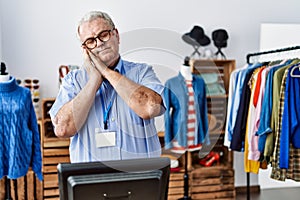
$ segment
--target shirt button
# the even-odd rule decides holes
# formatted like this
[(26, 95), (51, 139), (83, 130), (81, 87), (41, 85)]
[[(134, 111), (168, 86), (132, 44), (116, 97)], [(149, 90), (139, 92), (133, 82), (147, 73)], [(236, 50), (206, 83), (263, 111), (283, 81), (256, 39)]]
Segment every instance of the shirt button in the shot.
[(115, 118), (112, 118), (111, 121), (114, 122), (115, 120)]

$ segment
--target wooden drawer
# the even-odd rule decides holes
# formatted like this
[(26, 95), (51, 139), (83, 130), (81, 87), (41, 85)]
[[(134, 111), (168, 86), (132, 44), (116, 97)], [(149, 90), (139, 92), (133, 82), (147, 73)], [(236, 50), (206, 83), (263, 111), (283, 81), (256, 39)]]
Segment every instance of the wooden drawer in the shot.
[(42, 200), (60, 200), (60, 198), (55, 196), (56, 197), (46, 197)]
[(46, 197), (42, 200), (60, 200), (60, 198), (58, 197)]
[(233, 177), (234, 175), (234, 170), (231, 168), (224, 166), (219, 166), (215, 167), (203, 167), (193, 170), (191, 174), (192, 179), (206, 178), (221, 177)]
[(69, 156), (63, 156), (49, 157), (45, 157), (47, 156), (43, 157), (43, 164), (46, 165), (57, 165), (59, 163), (70, 162), (70, 160)]
[(181, 198), (183, 198), (183, 191), (182, 194), (178, 194), (168, 195), (168, 200), (177, 200)]
[(192, 183), (190, 189), (192, 199), (234, 199), (235, 197), (234, 175), (234, 171), (231, 167), (219, 166), (217, 167), (204, 167), (193, 170), (191, 174)]
[(184, 194), (184, 190), (183, 187), (178, 187), (174, 188), (169, 188), (168, 193), (168, 195), (173, 195)]
[(44, 138), (43, 147), (46, 148), (63, 147), (69, 147), (70, 141), (70, 139), (66, 138), (68, 139), (62, 138)]
[(69, 154), (69, 149), (67, 148), (51, 148), (47, 149), (44, 149), (43, 151), (43, 155), (48, 157), (51, 156), (68, 156)]
[(169, 183), (169, 188), (178, 187), (183, 187), (184, 185), (184, 181), (183, 180), (179, 180), (175, 181), (177, 180), (173, 181), (175, 180), (170, 180)]
[(58, 176), (55, 172), (55, 174), (44, 174), (44, 188), (51, 188), (58, 187)]
[(44, 165), (43, 168), (43, 173), (57, 173), (57, 165), (55, 164), (53, 165)]
[(192, 184), (193, 187), (201, 186), (214, 185), (231, 184), (233, 185), (234, 183), (234, 177), (216, 177), (214, 178), (205, 178), (193, 179)]
[(59, 190), (58, 188), (46, 189), (44, 187), (44, 198), (59, 198)]

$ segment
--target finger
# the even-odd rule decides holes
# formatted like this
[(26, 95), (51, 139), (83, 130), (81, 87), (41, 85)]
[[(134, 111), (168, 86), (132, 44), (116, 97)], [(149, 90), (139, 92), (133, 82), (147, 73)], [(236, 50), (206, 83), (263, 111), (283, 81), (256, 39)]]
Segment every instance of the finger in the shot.
[(94, 61), (98, 60), (95, 54), (91, 51), (87, 49), (86, 51), (89, 57), (92, 61)]
[(85, 49), (85, 50), (84, 54), (85, 60), (86, 65), (90, 67), (94, 67), (95, 68), (96, 67), (93, 60), (92, 60), (90, 55), (90, 51), (87, 50), (89, 49)]
[(91, 51), (89, 50), (87, 50), (87, 52), (91, 60), (92, 64), (96, 67), (101, 71), (105, 70), (107, 67), (102, 60)]
[(88, 50), (85, 48), (84, 51), (84, 59), (88, 61), (91, 61), (91, 58)]
[(83, 50), (84, 61), (83, 65), (86, 70), (90, 71), (90, 68), (92, 68), (91, 60), (89, 55), (86, 49)]

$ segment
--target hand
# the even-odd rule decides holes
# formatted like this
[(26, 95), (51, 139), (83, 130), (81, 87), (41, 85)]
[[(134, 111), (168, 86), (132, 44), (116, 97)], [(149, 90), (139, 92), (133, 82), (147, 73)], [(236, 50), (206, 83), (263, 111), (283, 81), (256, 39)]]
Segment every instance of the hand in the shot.
[(91, 51), (87, 49), (86, 50), (86, 51), (89, 57), (90, 61), (94, 66), (100, 73), (100, 74), (105, 77), (106, 76), (104, 76), (105, 72), (108, 68), (99, 57), (98, 57)]
[(83, 65), (88, 74), (88, 75), (90, 79), (94, 79), (99, 82), (101, 79), (102, 81), (102, 76), (100, 72), (95, 66), (90, 57), (90, 54), (88, 50), (87, 49), (83, 49), (84, 53), (84, 63)]

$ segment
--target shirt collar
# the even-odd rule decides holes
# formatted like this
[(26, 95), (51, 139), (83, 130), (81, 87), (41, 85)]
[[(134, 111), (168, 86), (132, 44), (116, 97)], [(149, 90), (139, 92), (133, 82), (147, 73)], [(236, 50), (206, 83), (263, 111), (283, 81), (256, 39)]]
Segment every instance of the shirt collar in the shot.
[(122, 70), (125, 70), (123, 69), (125, 68), (122, 69), (123, 63), (123, 61), (120, 57), (118, 63), (114, 68), (114, 71), (116, 71), (122, 74)]
[[(122, 76), (125, 72), (124, 73), (123, 61), (120, 57), (119, 60), (117, 64), (113, 69), (115, 71), (122, 74)], [(108, 79), (104, 79), (104, 84), (108, 84), (110, 83), (106, 80)]]

